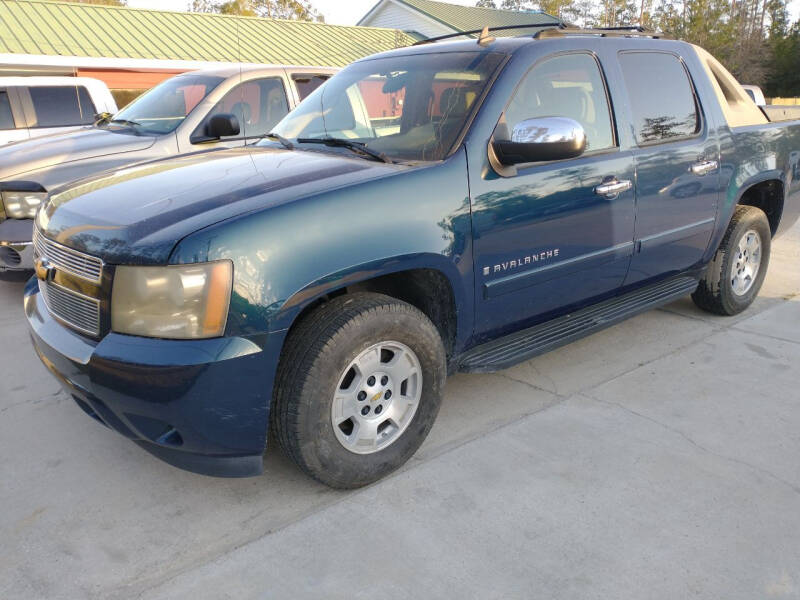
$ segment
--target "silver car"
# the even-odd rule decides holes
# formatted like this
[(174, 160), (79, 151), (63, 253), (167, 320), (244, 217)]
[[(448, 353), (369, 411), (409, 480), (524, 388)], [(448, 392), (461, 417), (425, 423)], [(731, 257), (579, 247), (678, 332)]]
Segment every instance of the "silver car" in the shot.
[(109, 115), (94, 125), (71, 131), (7, 145), (0, 149), (0, 275), (23, 274), (33, 268), (32, 220), (39, 206), (50, 191), (78, 179), (121, 166), (181, 154), (244, 145), (263, 136), (295, 106), (337, 70), (324, 67), (259, 67), (232, 65), (228, 67), (184, 73), (163, 82), (114, 115)]

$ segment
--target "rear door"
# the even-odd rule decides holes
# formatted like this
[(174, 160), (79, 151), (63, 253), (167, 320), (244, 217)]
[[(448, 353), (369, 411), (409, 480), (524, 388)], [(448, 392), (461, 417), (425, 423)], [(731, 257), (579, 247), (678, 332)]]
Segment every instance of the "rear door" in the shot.
[[(289, 103), (283, 78), (278, 76), (272, 76), (242, 82), (231, 89), (214, 107), (198, 127), (197, 132), (205, 131), (206, 122), (215, 114), (226, 113), (235, 115), (240, 125), (240, 134), (212, 143), (232, 147), (241, 146), (255, 141), (272, 129), (289, 111)], [(200, 146), (195, 149), (208, 147), (208, 142)]]
[(16, 89), (12, 87), (0, 87), (0, 145), (12, 142), (24, 140), (29, 138), (29, 134), (25, 124), (25, 120), (18, 102)]
[(719, 145), (712, 125), (704, 113), (683, 60), (677, 54), (657, 51), (621, 51), (618, 57), (628, 98), (629, 121), (634, 128), (636, 175), (636, 249), (626, 281), (626, 285), (689, 269), (699, 263), (709, 243), (714, 228), (719, 192)]

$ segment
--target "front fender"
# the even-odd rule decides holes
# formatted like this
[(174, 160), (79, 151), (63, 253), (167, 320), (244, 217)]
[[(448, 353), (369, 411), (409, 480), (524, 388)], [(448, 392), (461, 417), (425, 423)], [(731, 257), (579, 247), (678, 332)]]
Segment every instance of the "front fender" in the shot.
[(471, 331), (472, 314), (471, 310), (465, 311), (464, 307), (471, 306), (472, 298), (471, 290), (465, 289), (462, 275), (455, 264), (447, 257), (440, 254), (420, 253), (420, 254), (390, 257), (352, 266), (318, 279), (292, 295), (275, 314), (270, 323), (272, 331), (288, 329), (300, 313), (316, 300), (337, 290), (386, 275), (417, 269), (427, 269), (439, 272), (446, 277), (453, 292), (458, 326), (457, 340), (465, 340)]
[(170, 259), (172, 263), (195, 262), (204, 260), (231, 259), (234, 264), (235, 278), (228, 323), (228, 335), (252, 335), (286, 330), (303, 308), (321, 296), (346, 286), (375, 277), (409, 269), (426, 268), (438, 270), (446, 276), (452, 287), (459, 314), (459, 335), (470, 328), (473, 314), (473, 281), (470, 209), (466, 167), (466, 154), (463, 148), (446, 161), (425, 166), (400, 168), (389, 176), (295, 200), (222, 222), (202, 230), (181, 241)]

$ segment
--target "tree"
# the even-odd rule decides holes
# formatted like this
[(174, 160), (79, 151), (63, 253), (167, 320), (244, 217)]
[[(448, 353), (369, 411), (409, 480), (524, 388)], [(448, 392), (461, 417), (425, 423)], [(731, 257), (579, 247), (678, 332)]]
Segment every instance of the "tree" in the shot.
[(195, 12), (211, 12), (223, 14), (243, 16), (257, 16), (269, 18), (323, 22), (324, 18), (308, 1), (302, 0), (228, 0), (224, 2), (217, 0), (192, 0), (188, 10)]
[(791, 25), (787, 8), (788, 0), (479, 0), (477, 5), (512, 10), (540, 10), (583, 27), (610, 27), (639, 24), (668, 33), (675, 37), (703, 47), (716, 57), (743, 83), (763, 85), (767, 95), (800, 96), (800, 21)]
[(477, 7), (488, 8), (496, 9), (497, 7), (494, 1), (495, 0), (478, 0), (478, 1), (475, 6)]

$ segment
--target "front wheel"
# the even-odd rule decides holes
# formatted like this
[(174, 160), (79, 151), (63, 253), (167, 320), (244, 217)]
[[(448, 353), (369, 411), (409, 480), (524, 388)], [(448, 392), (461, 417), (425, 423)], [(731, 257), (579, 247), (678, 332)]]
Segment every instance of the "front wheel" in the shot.
[(709, 312), (722, 315), (733, 315), (741, 312), (749, 306), (758, 294), (766, 275), (769, 262), (771, 243), (771, 233), (766, 215), (759, 208), (748, 206), (737, 206), (725, 235), (706, 273), (692, 297), (697, 306)]
[(272, 417), (273, 429), (288, 456), (309, 475), (334, 488), (353, 488), (368, 484), (395, 470), (410, 458), (428, 434), (439, 410), (446, 373), (445, 351), (437, 329), (424, 314), (411, 305), (384, 295), (361, 293), (337, 298), (314, 311), (290, 333), (279, 367)]

